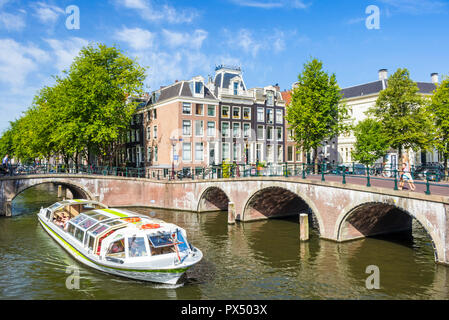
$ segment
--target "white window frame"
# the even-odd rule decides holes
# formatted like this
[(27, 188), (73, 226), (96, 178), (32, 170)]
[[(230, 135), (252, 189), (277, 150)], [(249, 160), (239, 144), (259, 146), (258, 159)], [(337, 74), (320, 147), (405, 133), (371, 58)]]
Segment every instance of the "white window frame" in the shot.
[[(205, 161), (204, 160), (204, 143), (202, 142), (197, 142), (193, 145), (195, 145), (194, 156), (194, 161), (199, 162)], [(199, 160), (197, 157), (197, 145), (201, 145), (202, 146), (201, 149), (201, 157)]]
[(237, 143), (233, 143), (232, 156), (233, 161), (238, 162), (242, 161), (241, 160), (241, 144)]
[[(265, 140), (265, 126), (263, 125), (257, 125), (256, 132), (257, 136), (257, 140)], [(262, 131), (262, 137), (260, 137), (259, 132), (259, 128), (262, 128), (261, 133)]]
[[(230, 122), (228, 121), (222, 121), (221, 124), (221, 137), (224, 138), (229, 138), (231, 137), (231, 133), (232, 129), (230, 125)], [(224, 123), (228, 124), (228, 134), (226, 135), (224, 135), (223, 124), (226, 124)]]
[[(275, 132), (276, 130), (276, 140), (279, 141), (283, 141), (283, 132), (284, 128), (282, 127), (276, 127)], [(278, 133), (280, 132), (281, 134), (279, 139), (279, 137)]]
[[(259, 107), (257, 108), (257, 112), (256, 116), (257, 122), (265, 122), (265, 108), (261, 107)], [(262, 115), (262, 119), (259, 119), (259, 115)], [(258, 112), (261, 111), (263, 112)]]
[(283, 111), (280, 109), (276, 109), (275, 112), (275, 123), (278, 124), (282, 124), (283, 122)]
[(157, 139), (158, 133), (158, 126), (156, 125), (154, 126), (153, 127), (153, 138), (156, 139)]
[[(230, 119), (231, 117), (231, 113), (232, 109), (231, 107), (227, 105), (223, 105), (222, 107), (221, 105), (221, 111), (220, 109), (221, 114), (221, 118)], [(224, 116), (223, 113), (224, 108), (228, 108), (228, 116)]]
[[(287, 162), (294, 162), (294, 146), (290, 145), (288, 146), (287, 147)], [(291, 149), (291, 158), (289, 158), (289, 149)]]
[[(195, 116), (204, 116), (204, 104), (198, 104), (200, 103), (196, 104), (195, 105)], [(197, 112), (197, 109), (198, 105), (202, 105), (202, 111), (199, 115)]]
[[(195, 137), (203, 137), (204, 135), (204, 121), (202, 120), (195, 120), (195, 127), (194, 129), (195, 133)], [(197, 134), (197, 124), (200, 123), (201, 123), (201, 133), (199, 134)]]
[[(242, 119), (247, 120), (251, 120), (251, 108), (249, 107), (243, 107), (242, 110)], [(248, 118), (245, 118), (245, 110), (246, 110), (250, 111), (248, 112), (249, 116)]]
[[(216, 122), (214, 121), (207, 121), (207, 137), (216, 137)], [(208, 131), (212, 129), (210, 128), (209, 127), (210, 122), (211, 124), (212, 122), (214, 126), (213, 129), (213, 135), (208, 134), (211, 133)]]
[[(187, 102), (183, 102), (182, 105), (182, 114), (185, 115), (192, 115), (192, 104)], [(185, 113), (184, 111), (186, 110), (184, 108), (188, 105), (189, 107), (189, 113)]]
[[(207, 116), (210, 117), (216, 117), (216, 105), (207, 105)], [(211, 108), (212, 106), (214, 111), (212, 116), (210, 115), (209, 114), (209, 110), (210, 106)]]
[[(241, 107), (235, 106), (233, 106), (232, 109), (232, 119), (241, 119), (242, 117), (241, 111)], [(235, 115), (234, 117), (234, 110), (237, 109), (238, 109), (238, 114), (237, 118)]]
[[(229, 142), (223, 142), (222, 145), (221, 155), (222, 161), (230, 161), (231, 157), (231, 153), (230, 144)], [(229, 156), (230, 157), (226, 158), (225, 159), (224, 148), (226, 144), (228, 146), (228, 150)]]
[[(275, 136), (274, 132), (275, 134), (274, 126), (267, 126), (266, 129), (266, 140), (269, 141), (274, 141), (275, 139), (274, 134)], [(271, 139), (269, 133), (270, 129), (271, 127), (271, 131), (272, 133), (271, 135)]]
[[(183, 122), (182, 128), (182, 132), (183, 136), (188, 136), (188, 137), (192, 136), (192, 121), (190, 120), (182, 120)], [(190, 129), (190, 133), (188, 134), (185, 133), (185, 124), (187, 121), (190, 125), (189, 127)]]
[[(233, 122), (232, 125), (232, 137), (235, 138), (240, 138), (241, 136), (241, 126), (240, 122)], [(234, 135), (234, 127), (237, 125), (238, 126), (238, 130), (237, 135)]]
[[(275, 122), (275, 113), (273, 108), (266, 108), (266, 123), (269, 124), (274, 124)], [(269, 112), (271, 111), (272, 117), (272, 121), (270, 122)]]
[[(182, 145), (182, 158), (183, 162), (191, 162), (192, 160), (192, 143), (190, 142), (183, 142)], [(190, 146), (190, 151), (189, 153), (185, 152), (185, 150), (184, 146), (185, 146), (188, 145)], [(185, 156), (188, 155), (189, 157), (189, 159), (186, 159)]]
[[(242, 130), (244, 139), (245, 138), (251, 138), (251, 123), (243, 123), (243, 128)], [(247, 133), (249, 134), (246, 134), (245, 126), (249, 126), (248, 132)]]

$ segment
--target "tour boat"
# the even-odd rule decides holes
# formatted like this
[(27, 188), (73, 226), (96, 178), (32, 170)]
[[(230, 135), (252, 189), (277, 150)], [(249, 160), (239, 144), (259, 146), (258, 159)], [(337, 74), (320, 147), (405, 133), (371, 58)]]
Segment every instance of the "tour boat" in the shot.
[(138, 280), (170, 284), (176, 284), (181, 276), (190, 268), (202, 259), (202, 252), (187, 241), (186, 231), (179, 226), (122, 209), (109, 208), (105, 205), (95, 201), (87, 200), (64, 200), (56, 203), (47, 208), (41, 208), (37, 218), (45, 230), (65, 249), (79, 262), (101, 271), (112, 274)]

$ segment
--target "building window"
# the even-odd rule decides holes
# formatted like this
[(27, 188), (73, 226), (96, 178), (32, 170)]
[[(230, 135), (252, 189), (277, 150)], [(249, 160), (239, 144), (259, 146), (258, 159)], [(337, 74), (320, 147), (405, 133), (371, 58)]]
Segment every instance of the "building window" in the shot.
[(259, 162), (264, 160), (263, 155), (263, 145), (259, 143), (257, 143), (256, 146), (256, 160)]
[(229, 161), (230, 159), (230, 148), (229, 143), (223, 143), (222, 146), (222, 160), (225, 161)]
[(238, 90), (239, 82), (234, 82), (233, 85), (233, 93), (234, 95), (238, 95)]
[(289, 162), (293, 162), (293, 146), (288, 146), (287, 149), (287, 161)]
[(267, 123), (272, 124), (274, 124), (274, 113), (273, 109), (268, 109), (266, 110), (267, 114)]
[(203, 115), (203, 104), (196, 104), (195, 113), (195, 115)]
[(257, 122), (264, 122), (264, 108), (257, 108)]
[(233, 107), (233, 119), (240, 119), (240, 107)]
[(203, 161), (203, 153), (204, 147), (202, 142), (197, 142), (199, 143), (195, 143), (195, 161)]
[(274, 134), (273, 130), (274, 131), (272, 126), (267, 126), (267, 140), (274, 140), (274, 135), (272, 134)]
[(203, 83), (201, 82), (195, 82), (195, 94), (201, 94), (203, 91)]
[(151, 138), (151, 128), (149, 125), (147, 128), (147, 140), (150, 140)]
[(153, 109), (153, 118), (156, 119), (157, 119), (157, 109)]
[(183, 135), (186, 136), (190, 136), (191, 134), (191, 121), (187, 120), (183, 120)]
[(276, 128), (277, 134), (277, 141), (283, 141), (283, 127), (278, 127)]
[(276, 123), (278, 124), (282, 124), (283, 122), (283, 114), (282, 110), (278, 109), (276, 111)]
[(232, 124), (233, 136), (235, 138), (240, 138), (241, 134), (240, 133), (241, 129), (240, 124), (241, 123), (235, 122)]
[(230, 137), (230, 126), (229, 122), (222, 122), (221, 128), (222, 130), (222, 137)]
[(277, 148), (277, 161), (279, 162), (283, 162), (283, 147), (282, 145), (278, 145)]
[(230, 107), (228, 106), (222, 106), (221, 108), (221, 112), (222, 118), (229, 118), (230, 116), (229, 111), (230, 113)]
[(239, 162), (240, 160), (240, 153), (241, 147), (240, 149), (240, 144), (238, 144), (234, 143), (233, 146), (233, 161)]
[(287, 130), (288, 136), (287, 140), (290, 141), (294, 141), (293, 137), (294, 135), (293, 129), (289, 129)]
[(203, 136), (204, 132), (203, 121), (199, 120), (195, 121), (195, 136), (199, 137)]
[(187, 115), (191, 115), (191, 103), (183, 103), (183, 111), (182, 113)]
[(258, 125), (257, 128), (257, 139), (260, 140), (264, 140), (265, 137), (264, 132), (264, 126), (262, 125)]
[(147, 156), (148, 162), (151, 162), (152, 158), (152, 147), (148, 147), (147, 150)]
[(216, 123), (212, 121), (208, 121), (207, 126), (207, 136), (210, 137), (215, 137), (216, 133), (215, 124)]
[(303, 153), (302, 152), (298, 152), (298, 150), (296, 150), (297, 154), (296, 152), (296, 161), (298, 162), (302, 162), (303, 157)]
[(208, 116), (213, 117), (215, 117), (216, 113), (216, 110), (215, 105), (208, 105)]
[(156, 139), (157, 139), (157, 130), (158, 130), (157, 126), (154, 126), (153, 129), (153, 138)]
[(267, 106), (274, 106), (274, 93), (271, 91), (267, 91)]
[(191, 161), (191, 144), (190, 142), (188, 143), (183, 143), (183, 147), (182, 151), (183, 153), (182, 155), (183, 161)]
[(247, 123), (244, 123), (243, 126), (243, 132), (244, 138), (250, 138), (251, 136), (251, 124)]
[(148, 110), (147, 115), (147, 121), (150, 121), (152, 117), (151, 114), (152, 116), (152, 110)]
[(273, 145), (267, 145), (267, 160), (269, 163), (273, 163), (274, 161), (274, 150)]
[(154, 161), (157, 162), (158, 162), (158, 148), (156, 145), (154, 148)]
[(251, 108), (248, 107), (244, 107), (243, 110), (243, 119), (247, 120), (251, 120)]

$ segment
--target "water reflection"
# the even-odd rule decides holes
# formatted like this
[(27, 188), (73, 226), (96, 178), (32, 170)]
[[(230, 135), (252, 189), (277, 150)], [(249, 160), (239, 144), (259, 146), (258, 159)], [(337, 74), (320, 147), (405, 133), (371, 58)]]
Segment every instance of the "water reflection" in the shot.
[[(202, 214), (138, 208), (132, 209), (176, 224), (186, 229), (191, 242), (203, 251), (204, 259), (187, 273), (181, 284), (175, 286), (155, 284), (125, 279), (100, 272), (84, 266), (70, 257), (39, 225), (35, 214), (41, 206), (46, 206), (56, 201), (56, 189), (49, 184), (27, 190), (13, 202), (13, 218), (0, 220), (0, 299), (240, 299), (447, 299), (449, 286), (448, 267), (434, 264), (433, 251), (429, 238), (419, 225), (414, 227), (412, 238), (386, 239), (367, 239), (343, 243), (320, 240), (317, 232), (311, 232), (310, 242), (299, 242), (299, 225), (297, 217), (287, 220), (274, 220), (227, 225), (227, 214), (222, 212)], [(364, 282), (368, 276), (365, 272), (367, 265), (377, 265), (380, 270), (380, 290), (367, 290)], [(68, 276), (66, 272), (68, 266), (77, 266), (80, 271), (80, 290), (68, 290), (65, 284)]]

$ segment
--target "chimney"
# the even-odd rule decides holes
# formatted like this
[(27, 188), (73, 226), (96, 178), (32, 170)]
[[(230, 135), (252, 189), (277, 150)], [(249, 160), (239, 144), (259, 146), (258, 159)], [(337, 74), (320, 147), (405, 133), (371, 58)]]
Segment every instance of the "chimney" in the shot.
[(388, 70), (386, 69), (380, 69), (378, 73), (379, 75), (379, 79), (380, 81), (385, 80), (389, 79), (388, 78)]
[(431, 80), (433, 84), (437, 85), (439, 82), (439, 74), (437, 73), (432, 73), (431, 76)]
[(276, 90), (280, 92), (280, 88), (278, 83), (277, 82), (274, 86), (275, 89), (276, 87)]

